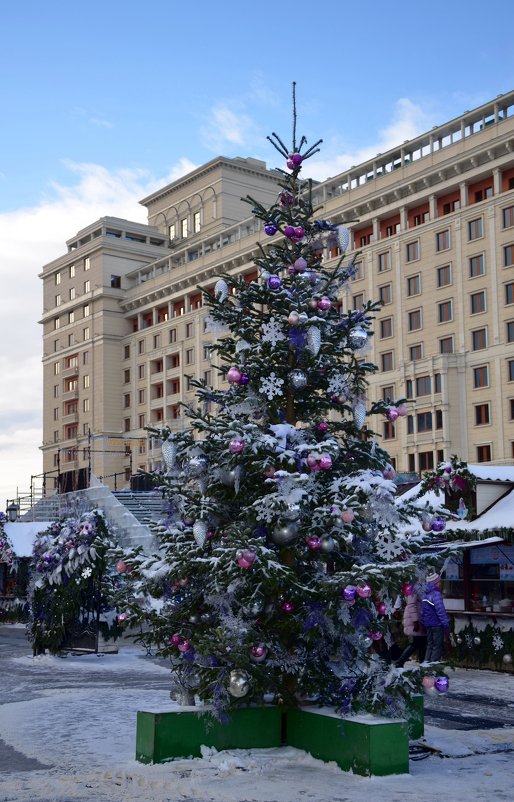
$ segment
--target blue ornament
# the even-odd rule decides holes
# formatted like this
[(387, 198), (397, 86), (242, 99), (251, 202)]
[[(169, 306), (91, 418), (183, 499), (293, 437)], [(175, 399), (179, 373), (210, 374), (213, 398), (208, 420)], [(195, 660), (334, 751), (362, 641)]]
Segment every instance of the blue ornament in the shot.
[(275, 275), (270, 275), (267, 281), (269, 289), (273, 290), (277, 290), (281, 287), (282, 283), (282, 282), (279, 276)]
[(269, 236), (273, 236), (277, 231), (278, 230), (276, 225), (272, 223), (267, 223), (264, 227), (264, 232)]

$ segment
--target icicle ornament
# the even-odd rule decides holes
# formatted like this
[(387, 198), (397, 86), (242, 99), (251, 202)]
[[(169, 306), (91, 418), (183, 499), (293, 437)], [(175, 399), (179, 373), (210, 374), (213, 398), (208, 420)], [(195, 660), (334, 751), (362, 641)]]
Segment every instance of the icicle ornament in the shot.
[(197, 520), (193, 526), (193, 536), (198, 546), (202, 547), (204, 544), (207, 537), (207, 530), (208, 532), (207, 524), (202, 520)]
[(165, 462), (168, 471), (172, 471), (176, 466), (176, 462), (177, 446), (173, 440), (168, 439), (168, 440), (163, 441), (161, 448), (163, 458)]
[(314, 326), (310, 326), (308, 330), (307, 335), (307, 347), (313, 356), (317, 356), (320, 350), (321, 344), (321, 333), (318, 327)]
[(360, 431), (363, 427), (365, 422), (366, 416), (366, 404), (363, 398), (357, 398), (354, 402), (352, 406), (352, 410), (353, 418), (355, 424)]
[(229, 294), (229, 289), (227, 284), (224, 279), (219, 279), (216, 283), (214, 289), (214, 294), (216, 298), (220, 303), (226, 300)]

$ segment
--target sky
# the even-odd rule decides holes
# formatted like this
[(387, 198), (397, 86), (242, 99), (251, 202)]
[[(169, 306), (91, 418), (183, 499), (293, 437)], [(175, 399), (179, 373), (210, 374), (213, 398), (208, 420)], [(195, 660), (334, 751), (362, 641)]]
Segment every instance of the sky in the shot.
[(22, 4), (2, 4), (0, 43), (0, 376), (0, 510), (5, 499), (30, 489), (30, 476), (41, 472), (42, 369), (41, 344), (42, 285), (38, 276), (43, 265), (65, 252), (65, 241), (100, 216), (112, 215), (146, 223), (139, 199), (218, 155), (262, 158), (272, 168), (283, 163), (265, 137), (275, 131), (288, 141), (291, 135), (291, 85), (297, 83), (298, 132), (312, 142), (323, 137), (322, 152), (309, 163), (310, 174), (320, 180), (336, 174), (514, 88), (514, 50), (511, 39), (514, 6), (504, 0), (489, 0), (486, 6), (476, 0), (416, 4), (401, 0), (390, 6), (377, 0), (281, 3), (233, 1), (216, 3), (199, 0), (193, 6), (173, 0), (156, 0), (150, 5), (139, 0), (90, 0), (86, 3), (65, 3), (60, 0), (27, 0)]

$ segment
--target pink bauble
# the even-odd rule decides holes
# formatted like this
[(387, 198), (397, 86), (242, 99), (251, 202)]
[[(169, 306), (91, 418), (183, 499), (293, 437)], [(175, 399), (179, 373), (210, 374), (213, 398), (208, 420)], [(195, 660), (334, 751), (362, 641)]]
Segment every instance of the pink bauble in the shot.
[(238, 557), (240, 558), (237, 558), (237, 562), (240, 568), (247, 569), (251, 568), (252, 564), (253, 563), (249, 562), (242, 557)]
[(403, 417), (407, 416), (408, 412), (407, 406), (401, 405), (397, 408), (398, 415), (401, 417)]
[(266, 656), (267, 652), (267, 647), (262, 644), (259, 644), (252, 646), (250, 650), (250, 654), (253, 659), (260, 659)]
[(355, 517), (353, 510), (349, 509), (347, 509), (342, 511), (341, 515), (341, 519), (344, 523), (348, 524), (352, 523)]
[(399, 416), (398, 410), (395, 408), (389, 408), (386, 412), (386, 418), (387, 418), (389, 422), (395, 422)]
[(280, 609), (285, 613), (291, 613), (294, 611), (295, 607), (294, 603), (291, 601), (285, 600), (280, 603)]
[(178, 644), (182, 642), (182, 638), (177, 632), (170, 637), (170, 643), (173, 645), (178, 646)]
[(206, 534), (207, 539), (210, 539), (216, 536), (216, 534), (215, 530), (208, 530)]
[(116, 571), (119, 573), (124, 573), (128, 571), (128, 567), (126, 563), (122, 560), (119, 560), (116, 565)]
[(371, 587), (367, 584), (362, 585), (364, 586), (357, 586), (356, 591), (357, 595), (362, 598), (368, 598), (372, 595), (372, 591)]
[(307, 456), (306, 461), (307, 465), (312, 468), (313, 466), (317, 464), (318, 460), (318, 458), (312, 453)]
[(288, 158), (290, 159), (287, 159), (286, 165), (288, 169), (293, 170), (295, 166), (292, 160), (292, 158)]
[(386, 604), (382, 601), (378, 602), (377, 601), (376, 608), (377, 612), (381, 615), (385, 615), (387, 609)]
[(402, 593), (407, 597), (411, 596), (415, 594), (415, 588), (413, 584), (409, 582), (407, 582), (403, 584), (402, 589)]
[(303, 273), (307, 268), (307, 262), (303, 257), (299, 257), (294, 263), (294, 267), (295, 271), (299, 273)]
[(232, 367), (228, 370), (227, 375), (227, 380), (231, 383), (238, 383), (240, 380), (242, 375), (240, 370), (236, 367)]
[(392, 466), (387, 466), (383, 471), (383, 477), (388, 480), (391, 480), (395, 478), (396, 474), (396, 472)]
[(294, 311), (291, 311), (288, 317), (288, 322), (290, 326), (294, 326), (298, 325), (299, 321), (299, 313), (293, 310)]
[(246, 549), (238, 555), (236, 559), (239, 566), (246, 569), (252, 566), (256, 558), (256, 553), (251, 550)]
[(321, 470), (330, 470), (333, 464), (331, 455), (327, 454), (322, 454), (319, 459), (318, 463)]
[(233, 454), (237, 454), (241, 453), (244, 449), (245, 445), (244, 441), (239, 438), (233, 438), (229, 444), (229, 451)]
[(312, 473), (313, 472), (317, 472), (321, 470), (321, 466), (320, 466), (319, 462), (317, 462), (311, 466), (310, 465)]
[(311, 535), (306, 538), (305, 541), (309, 549), (313, 550), (317, 550), (320, 549), (321, 545), (321, 538), (315, 535)]
[(120, 623), (124, 621), (128, 618), (128, 613), (125, 612), (120, 614), (117, 617), (118, 622), (120, 622)]
[(318, 308), (318, 303), (317, 299), (313, 298), (314, 299), (309, 300), (309, 307), (314, 310), (317, 310)]
[(331, 307), (332, 303), (330, 299), (326, 297), (322, 297), (322, 298), (318, 300), (317, 304), (318, 308), (322, 311), (328, 311)]
[(317, 424), (317, 428), (321, 433), (325, 433), (328, 429), (328, 425), (325, 421), (321, 421)]
[(372, 640), (377, 641), (381, 639), (382, 637), (382, 633), (378, 631), (374, 631), (369, 633), (369, 636)]
[(188, 651), (192, 648), (190, 643), (188, 640), (184, 640), (178, 644), (178, 650), (183, 653)]
[(424, 676), (422, 680), (422, 686), (428, 689), (433, 688), (435, 684), (435, 678), (430, 676)]

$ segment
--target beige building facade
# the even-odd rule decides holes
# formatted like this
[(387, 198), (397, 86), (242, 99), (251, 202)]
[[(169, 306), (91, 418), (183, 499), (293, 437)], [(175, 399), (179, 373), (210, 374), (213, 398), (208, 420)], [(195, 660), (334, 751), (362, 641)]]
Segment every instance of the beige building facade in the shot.
[[(507, 94), (314, 187), (318, 216), (349, 225), (351, 236), (348, 259), (357, 265), (357, 275), (341, 299), (343, 311), (369, 300), (382, 300), (368, 357), (380, 367), (370, 383), (369, 399), (408, 397), (409, 416), (396, 422), (372, 421), (399, 471), (423, 471), (454, 454), (468, 461), (507, 464), (514, 460), (514, 92)], [(44, 471), (66, 489), (85, 484), (91, 472), (111, 485), (123, 486), (132, 472), (160, 467), (160, 450), (144, 429), (151, 424), (182, 427), (180, 400), (193, 398), (189, 377), (203, 378), (215, 386), (218, 380), (206, 347), (211, 340), (200, 288), (210, 289), (221, 273), (241, 273), (250, 281), (257, 275), (254, 263), (258, 245), (271, 243), (241, 198), (249, 194), (265, 206), (275, 202), (280, 175), (258, 160), (217, 158), (141, 201), (148, 211), (148, 226), (114, 218), (103, 218), (68, 240), (66, 254), (43, 267)], [(334, 250), (323, 255), (328, 267), (339, 257)]]

